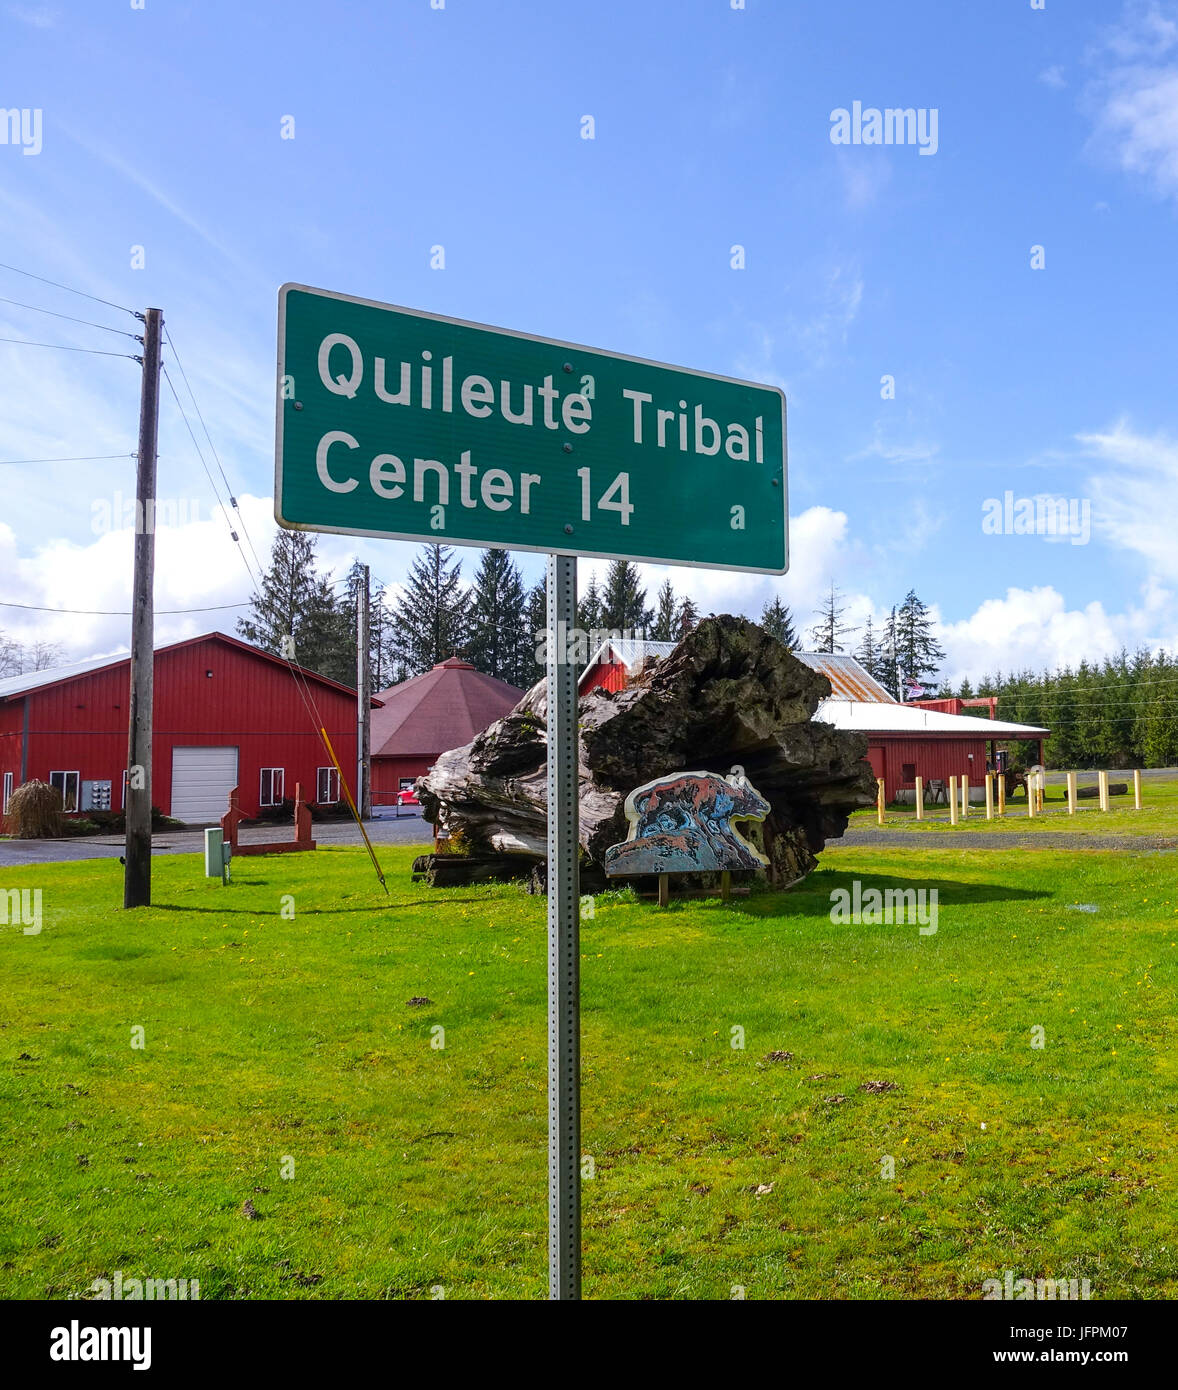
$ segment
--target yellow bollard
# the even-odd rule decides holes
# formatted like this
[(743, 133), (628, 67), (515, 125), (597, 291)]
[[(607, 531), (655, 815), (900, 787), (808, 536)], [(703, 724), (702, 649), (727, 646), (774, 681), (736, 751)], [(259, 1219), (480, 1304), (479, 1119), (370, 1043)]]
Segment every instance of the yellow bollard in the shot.
[(877, 822), (879, 826), (883, 826), (884, 822), (885, 790), (885, 784), (883, 779), (877, 779), (877, 797), (876, 801), (877, 813)]
[(960, 790), (961, 800), (961, 813), (963, 821), (968, 817), (969, 807), (969, 777), (963, 776), (961, 780), (961, 786)]
[(1005, 776), (1002, 772), (997, 775), (998, 799), (998, 815), (1001, 817), (1005, 815), (1006, 807)]
[(1108, 772), (1102, 769), (1098, 774), (1099, 798), (1099, 803), (1101, 811), (1108, 812), (1110, 809)]
[(993, 779), (990, 773), (987, 773), (985, 780), (985, 814), (987, 822), (994, 820), (994, 786)]
[(1134, 792), (1135, 810), (1141, 811), (1142, 807), (1142, 781), (1140, 769), (1135, 769), (1133, 774), (1134, 780)]
[(1077, 808), (1077, 774), (1074, 772), (1068, 772), (1066, 777), (1067, 785), (1067, 790), (1068, 812), (1070, 816), (1076, 814)]
[(1034, 818), (1036, 811), (1036, 777), (1032, 774), (1028, 774), (1026, 791), (1027, 793), (1027, 808), (1028, 818)]
[(923, 820), (923, 779), (918, 776), (915, 779), (915, 819), (919, 821)]
[(950, 820), (951, 825), (956, 826), (958, 821), (957, 779), (956, 776), (949, 777), (949, 798)]

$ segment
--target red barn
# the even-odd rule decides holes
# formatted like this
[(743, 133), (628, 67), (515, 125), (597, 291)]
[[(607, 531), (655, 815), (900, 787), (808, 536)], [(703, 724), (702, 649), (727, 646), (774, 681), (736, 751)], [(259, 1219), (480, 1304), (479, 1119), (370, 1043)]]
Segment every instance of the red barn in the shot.
[[(226, 811), (229, 791), (239, 785), (242, 811), (249, 815), (293, 797), (298, 782), (307, 800), (327, 804), (341, 800), (340, 782), (287, 662), (225, 634), (216, 632), (156, 649), (154, 660), (154, 713), (152, 801), (163, 813), (193, 824), (214, 822)], [(36, 778), (60, 788), (67, 812), (124, 809), (129, 687), (129, 657), (99, 659), (0, 680), (0, 814), (15, 787)], [(355, 690), (299, 667), (346, 776), (353, 780), (357, 754)]]
[(464, 745), (513, 708), (523, 696), (523, 690), (479, 671), (469, 662), (453, 656), (421, 674), (378, 693), (382, 708), (373, 712), (370, 736), (372, 804), (393, 804), (399, 791), (410, 788), (415, 780), (427, 772), (442, 752)]

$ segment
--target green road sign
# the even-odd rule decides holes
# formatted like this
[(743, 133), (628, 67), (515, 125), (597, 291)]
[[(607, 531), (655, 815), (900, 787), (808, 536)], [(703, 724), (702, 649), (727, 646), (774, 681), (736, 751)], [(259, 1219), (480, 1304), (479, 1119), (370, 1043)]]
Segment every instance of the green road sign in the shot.
[(785, 399), (777, 389), (290, 284), (280, 290), (275, 500), (277, 521), (286, 528), (772, 573), (787, 570)]

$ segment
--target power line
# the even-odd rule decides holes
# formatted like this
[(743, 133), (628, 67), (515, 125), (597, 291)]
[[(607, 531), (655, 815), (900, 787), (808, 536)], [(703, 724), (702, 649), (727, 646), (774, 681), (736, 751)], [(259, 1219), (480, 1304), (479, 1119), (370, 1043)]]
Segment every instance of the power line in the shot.
[[(130, 616), (130, 610), (81, 610), (66, 608), (46, 607), (0, 600), (0, 606), (38, 612), (93, 616)], [(245, 600), (234, 603), (172, 610), (152, 610), (158, 615), (174, 615), (218, 611), (249, 606), (253, 600)]]
[[(194, 447), (217, 504), (224, 514), (225, 506), (208, 466), (185, 410), (165, 365), (162, 371)], [(226, 520), (232, 540), (240, 547), (240, 541), (227, 515)], [(250, 575), (251, 587), (257, 588), (257, 584), (247, 562), (247, 571)]]
[(223, 465), (195, 396), (194, 392), (169, 330), (165, 326), (165, 338), (175, 358), (199, 421), (224, 483), (232, 507), (237, 512), (243, 533), (259, 572), (264, 569), (258, 556), (239, 508), (237, 499), (226, 475)]
[(130, 314), (137, 319), (142, 319), (142, 315), (134, 310), (69, 286), (46, 278), (8, 264), (0, 263), (0, 268), (12, 271), (55, 287)]
[(25, 309), (44, 314), (87, 326), (98, 328), (111, 333), (130, 337), (138, 341), (142, 341), (140, 336), (124, 330), (120, 330), (96, 322), (84, 320), (40, 307), (9, 299), (4, 297), (0, 297), (0, 303), (10, 304)]
[(82, 461), (99, 461), (121, 459), (133, 459), (137, 457), (135, 453), (98, 456), (84, 456), (49, 458), (37, 458), (6, 460), (0, 460), (0, 466), (11, 466), (33, 464), (81, 462)]
[(94, 355), (103, 355), (115, 357), (124, 357), (137, 362), (141, 359), (136, 355), (79, 347), (13, 338), (3, 337), (0, 342), (19, 344), (52, 349), (88, 353)]

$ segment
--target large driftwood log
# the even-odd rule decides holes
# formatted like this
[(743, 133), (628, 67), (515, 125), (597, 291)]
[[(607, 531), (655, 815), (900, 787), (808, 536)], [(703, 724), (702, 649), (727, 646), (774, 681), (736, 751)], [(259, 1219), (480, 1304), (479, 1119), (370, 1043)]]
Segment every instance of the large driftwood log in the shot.
[[(627, 837), (623, 800), (633, 788), (656, 777), (684, 770), (726, 773), (737, 764), (773, 807), (762, 829), (773, 882), (792, 883), (810, 872), (825, 841), (842, 835), (851, 811), (874, 802), (875, 782), (865, 756), (866, 738), (810, 719), (820, 701), (830, 694), (829, 680), (795, 658), (761, 627), (742, 618), (722, 616), (702, 621), (665, 660), (651, 664), (621, 692), (592, 691), (580, 701), (580, 837), (583, 872), (591, 882), (598, 877), (605, 849)], [(546, 688), (540, 681), (511, 712), (465, 746), (442, 754), (429, 774), (416, 784), (426, 820), (443, 826), (476, 856), (502, 854), (542, 864), (546, 857)]]

